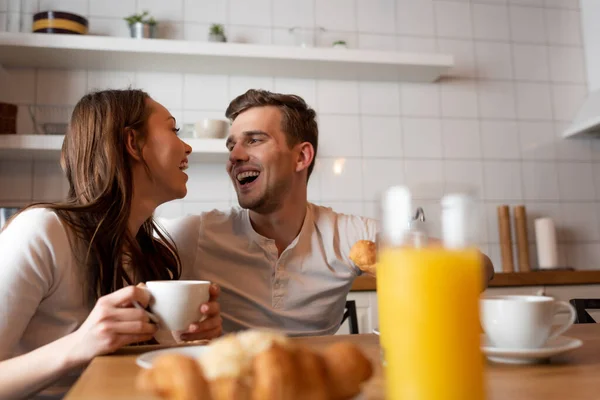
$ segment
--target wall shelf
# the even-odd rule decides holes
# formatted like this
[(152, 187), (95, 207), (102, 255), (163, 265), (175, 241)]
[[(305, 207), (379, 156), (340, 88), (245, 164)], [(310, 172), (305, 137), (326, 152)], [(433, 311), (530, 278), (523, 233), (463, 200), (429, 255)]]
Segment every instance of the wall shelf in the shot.
[(304, 48), (284, 46), (155, 39), (135, 39), (120, 37), (81, 35), (18, 33), (2, 32), (0, 36), (0, 64), (9, 67), (26, 67), (84, 69), (107, 69), (131, 71), (157, 71), (181, 73), (205, 73), (264, 76), (280, 76), (302, 78), (386, 80), (390, 81), (433, 82), (450, 70), (454, 63), (452, 55), (429, 53), (425, 54), (351, 49), (317, 48)]
[[(50, 160), (59, 161), (64, 136), (60, 135), (0, 135), (0, 158), (4, 160), (6, 159), (17, 160)], [(194, 149), (189, 158), (190, 162), (201, 163), (225, 163), (227, 157), (228, 151), (225, 145), (225, 139), (202, 139), (184, 138), (182, 139)]]

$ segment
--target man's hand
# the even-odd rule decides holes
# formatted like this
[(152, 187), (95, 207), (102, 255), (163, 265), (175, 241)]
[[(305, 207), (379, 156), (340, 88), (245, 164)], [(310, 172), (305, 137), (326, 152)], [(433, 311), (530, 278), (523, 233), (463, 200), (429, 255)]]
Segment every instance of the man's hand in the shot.
[(200, 311), (205, 317), (200, 321), (190, 325), (187, 332), (181, 332), (179, 335), (181, 340), (186, 341), (192, 341), (206, 339), (213, 339), (222, 335), (222, 319), (220, 313), (220, 306), (217, 301), (220, 294), (220, 290), (219, 286), (215, 284), (211, 284), (209, 291), (210, 295), (208, 303), (202, 304), (200, 307)]

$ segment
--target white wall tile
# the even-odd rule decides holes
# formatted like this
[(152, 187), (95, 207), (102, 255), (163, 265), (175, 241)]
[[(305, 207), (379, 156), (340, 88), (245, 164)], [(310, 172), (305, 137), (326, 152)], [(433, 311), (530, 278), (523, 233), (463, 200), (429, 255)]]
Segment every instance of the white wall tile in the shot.
[(396, 117), (362, 116), (361, 121), (362, 157), (393, 157), (398, 158), (402, 156), (403, 152), (403, 135), (400, 118)]
[(313, 27), (315, 24), (315, 2), (312, 0), (283, 0), (279, 1), (274, 1), (272, 5), (273, 9), (273, 26), (288, 28), (293, 27)]
[(316, 0), (316, 26), (322, 27), (328, 30), (349, 31), (355, 31), (357, 27), (356, 25), (355, 0)]
[(349, 215), (359, 216), (363, 216), (364, 214), (363, 202), (353, 201), (328, 201), (324, 202), (321, 202), (320, 205), (331, 208), (335, 212), (344, 214)]
[(440, 107), (439, 86), (435, 84), (408, 84), (406, 83), (401, 85), (400, 90), (401, 97), (400, 100), (402, 111), (402, 115), (414, 117), (414, 116), (423, 117), (435, 117), (440, 115)]
[(397, 50), (403, 52), (430, 53), (435, 53), (436, 45), (435, 39), (431, 38), (415, 37), (402, 36), (397, 38)]
[(161, 21), (169, 20), (170, 21), (181, 21), (184, 19), (183, 6), (183, 0), (171, 0), (167, 2), (163, 0), (136, 0), (137, 8), (138, 13), (146, 10), (157, 20), (160, 26)]
[(580, 11), (570, 10), (546, 9), (545, 14), (547, 30), (547, 38), (549, 43), (555, 45), (582, 45), (581, 34), (581, 30)]
[(229, 42), (236, 43), (265, 44), (271, 44), (272, 40), (271, 29), (269, 28), (246, 26), (242, 26), (230, 25), (228, 31), (227, 37)]
[(552, 87), (552, 97), (554, 116), (555, 119), (561, 121), (566, 121), (571, 122), (582, 105), (587, 94), (587, 89), (585, 85), (555, 84)]
[(484, 161), (484, 198), (487, 200), (495, 200), (499, 201), (510, 200), (522, 200), (523, 196), (522, 189), (522, 176), (520, 162), (500, 161)]
[(12, 68), (0, 73), (0, 85), (2, 86), (2, 90), (0, 90), (0, 101), (16, 104), (35, 104), (35, 77), (36, 71), (33, 69), (20, 69)]
[(368, 218), (376, 219), (377, 220), (381, 219), (380, 207), (380, 203), (379, 201), (377, 202), (364, 202), (363, 204), (364, 212), (364, 216)]
[(6, 202), (9, 201), (31, 201), (33, 193), (33, 163), (29, 161), (0, 160), (0, 201)]
[(594, 163), (592, 167), (593, 169), (594, 184), (596, 192), (596, 200), (600, 200), (600, 163)]
[(442, 134), (443, 154), (445, 158), (472, 159), (480, 159), (482, 154), (481, 149), (481, 138), (479, 128), (479, 124), (477, 120), (447, 119), (442, 120)]
[(515, 79), (519, 80), (536, 81), (548, 81), (550, 76), (548, 62), (548, 47), (540, 45), (514, 44), (512, 47)]
[(409, 35), (434, 36), (435, 30), (433, 0), (397, 0), (396, 5), (396, 28), (398, 34)]
[(506, 43), (486, 42), (476, 42), (475, 47), (478, 76), (481, 78), (494, 79), (510, 79), (513, 77), (512, 66), (512, 60), (510, 48), (510, 45)]
[(75, 105), (86, 92), (87, 84), (87, 72), (82, 70), (62, 70), (40, 69), (37, 73), (37, 83), (36, 94), (37, 104), (50, 105)]
[(509, 13), (511, 28), (511, 37), (514, 42), (521, 43), (546, 44), (546, 33), (544, 17), (544, 11), (542, 8), (511, 6), (509, 8)]
[(483, 155), (484, 159), (492, 159), (515, 160), (520, 158), (520, 147), (518, 127), (516, 121), (493, 121), (485, 120), (481, 122), (481, 131)]
[(445, 182), (445, 191), (447, 192), (461, 191), (470, 193), (475, 196), (479, 197), (483, 197), (483, 166), (481, 161), (469, 160), (445, 160), (443, 165)]
[(247, 90), (252, 89), (261, 89), (271, 91), (273, 90), (274, 84), (273, 78), (267, 77), (234, 76), (230, 76), (229, 81), (229, 99), (232, 100), (238, 96), (244, 94)]
[(212, 110), (224, 113), (229, 103), (234, 98), (229, 96), (228, 91), (228, 77), (225, 75), (212, 75), (190, 74), (185, 74), (183, 78), (184, 79), (183, 88), (183, 108), (187, 110)]
[(402, 121), (403, 126), (404, 140), (404, 156), (407, 158), (442, 158), (442, 152), (441, 122), (437, 119), (428, 119), (406, 118)]
[(0, 12), (4, 13), (8, 12), (8, 8), (9, 2), (8, 0), (0, 0)]
[(478, 85), (478, 93), (480, 112), (480, 116), (483, 118), (504, 118), (512, 119), (516, 118), (515, 107), (515, 94), (513, 84), (512, 82), (486, 81), (480, 81)]
[(360, 82), (359, 85), (360, 107), (360, 112), (363, 114), (374, 115), (387, 115), (389, 116), (400, 115), (400, 96), (398, 84), (391, 82), (382, 83), (372, 82)]
[(395, 36), (391, 35), (387, 35), (365, 34), (358, 34), (358, 48), (372, 50), (393, 51), (397, 49), (397, 41)]
[(153, 99), (169, 109), (181, 109), (183, 106), (182, 97), (183, 99), (183, 75), (175, 73), (142, 72), (138, 72), (136, 78), (136, 83), (139, 88), (146, 91)]
[(524, 196), (525, 200), (541, 201), (548, 200), (559, 201), (559, 191), (557, 175), (557, 168), (555, 162), (537, 162), (523, 161), (522, 166)]
[(551, 120), (553, 116), (552, 114), (551, 93), (549, 84), (539, 83), (533, 83), (517, 82), (516, 86), (517, 104), (517, 115), (520, 119), (529, 120)]
[(557, 155), (557, 160), (561, 161), (592, 162), (592, 142), (597, 139), (581, 138), (576, 138), (564, 139), (562, 136), (563, 131), (567, 128), (568, 124), (567, 122), (559, 122), (555, 124), (555, 135)]
[(56, 161), (45, 161), (37, 160), (33, 162), (33, 201), (49, 201), (53, 202), (57, 201), (61, 201), (65, 199), (69, 188), (68, 182), (58, 162)]
[(562, 162), (558, 164), (558, 172), (560, 196), (562, 201), (590, 201), (595, 199), (595, 193), (592, 163), (586, 163)]
[(358, 113), (359, 107), (358, 83), (350, 81), (319, 80), (317, 83), (317, 102), (319, 113), (350, 114)]
[(544, 0), (509, 0), (510, 5), (511, 4), (521, 5), (532, 6), (536, 6), (540, 7), (544, 5)]
[(366, 0), (357, 0), (357, 14), (358, 30), (361, 32), (394, 34), (396, 32), (395, 19), (395, 0), (380, 0), (376, 1)]
[(380, 201), (382, 197), (383, 192), (390, 187), (396, 185), (405, 185), (404, 165), (404, 161), (400, 160), (380, 159), (363, 159), (364, 199), (368, 201)]
[(8, 32), (12, 31), (12, 27), (8, 25), (8, 19), (10, 14), (4, 12), (0, 12), (0, 32)]
[(184, 209), (184, 200), (174, 200), (169, 202), (165, 203), (157, 207), (154, 213), (154, 218), (167, 219), (176, 218), (181, 216), (185, 214)]
[(237, 200), (230, 201), (222, 200), (223, 201), (203, 202), (196, 202), (184, 201), (182, 205), (183, 207), (183, 215), (190, 215), (199, 214), (204, 212), (208, 212), (214, 210), (229, 210), (233, 206), (238, 206)]
[(409, 188), (414, 199), (430, 199), (439, 201), (443, 194), (444, 186), (443, 164), (441, 160), (405, 160), (405, 181)]
[(316, 80), (306, 79), (282, 78), (276, 77), (274, 84), (274, 90), (279, 93), (293, 94), (302, 97), (307, 104), (313, 108), (317, 106), (316, 95)]
[(224, 164), (218, 163), (213, 164), (190, 164), (189, 168), (187, 172), (189, 178), (187, 183), (188, 193), (184, 200), (188, 201), (211, 201), (229, 199), (233, 191), (232, 183), (225, 170)]
[(597, 260), (600, 259), (600, 243), (580, 243), (578, 244), (570, 244), (565, 246), (567, 254), (569, 266), (579, 270), (593, 270), (597, 269)]
[(361, 155), (360, 121), (358, 116), (330, 115), (321, 115), (319, 118), (319, 156), (324, 157), (357, 157)]
[(509, 36), (508, 9), (506, 5), (473, 4), (474, 36), (476, 39), (491, 40), (509, 40)]
[(456, 118), (477, 118), (479, 114), (478, 111), (478, 103), (477, 92), (475, 84), (470, 81), (453, 80), (441, 82), (441, 98), (442, 116)]
[(454, 56), (454, 65), (449, 75), (456, 77), (475, 77), (476, 75), (475, 56), (473, 42), (465, 40), (442, 39), (438, 39), (438, 50), (443, 53), (447, 53)]
[(184, 10), (184, 20), (187, 22), (194, 22), (211, 24), (215, 23), (224, 24), (227, 22), (227, 9), (228, 1), (197, 0), (184, 0), (183, 6)]
[[(127, 24), (122, 19), (136, 12), (136, 0), (111, 0), (97, 1), (91, 0), (89, 3), (89, 15), (92, 17), (107, 17), (120, 19), (123, 24)], [(89, 24), (91, 28), (93, 25)]]
[(549, 49), (551, 78), (553, 82), (557, 82), (580, 83), (585, 84), (586, 80), (585, 71), (584, 56), (583, 49), (578, 47), (563, 47), (551, 46)]
[(331, 158), (321, 160), (323, 169), (320, 171), (321, 181), (321, 195), (323, 201), (363, 200), (363, 190), (362, 163), (359, 159)]
[(17, 134), (35, 134), (35, 129), (34, 124), (30, 115), (29, 106), (19, 105), (17, 113)]
[(229, 0), (229, 23), (233, 25), (246, 25), (264, 27), (270, 27), (272, 24), (272, 3), (268, 0)]
[(598, 218), (597, 205), (594, 203), (576, 203), (562, 202), (561, 206), (563, 237), (564, 242), (587, 241), (587, 242), (600, 240), (600, 232)]
[[(204, 42), (208, 41), (209, 31), (209, 23), (199, 23), (185, 22), (183, 28), (184, 40), (193, 41)], [(225, 34), (227, 37), (229, 33), (227, 28), (225, 28)]]
[(126, 37), (130, 37), (130, 32), (126, 22), (121, 19), (106, 17), (89, 17), (89, 35), (103, 36)]
[(521, 156), (524, 160), (556, 160), (556, 151), (554, 129), (552, 122), (543, 122), (521, 121), (518, 123), (520, 140)]
[(87, 74), (87, 92), (91, 91), (111, 89), (121, 89), (136, 88), (135, 80), (136, 78), (134, 72), (117, 71), (99, 71), (89, 70)]
[(39, 0), (39, 10), (42, 11), (55, 10), (59, 10), (74, 13), (81, 15), (85, 17), (88, 16), (89, 12), (88, 2), (84, 0)]
[(573, 9), (578, 10), (580, 9), (580, 0), (545, 0), (544, 3), (546, 7), (557, 8)]
[(599, 162), (600, 160), (600, 141), (594, 140), (591, 141), (592, 160), (595, 162)]
[(436, 2), (434, 6), (436, 22), (437, 34), (439, 37), (450, 38), (473, 38), (473, 33), (470, 3), (446, 2)]

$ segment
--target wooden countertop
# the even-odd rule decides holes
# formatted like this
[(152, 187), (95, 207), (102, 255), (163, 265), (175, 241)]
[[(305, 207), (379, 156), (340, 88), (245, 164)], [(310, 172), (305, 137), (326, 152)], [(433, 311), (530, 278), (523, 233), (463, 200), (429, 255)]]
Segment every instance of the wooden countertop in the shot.
[[(485, 373), (487, 400), (528, 400), (535, 399), (545, 400), (572, 399), (589, 400), (598, 398), (598, 377), (600, 373), (600, 324), (580, 324), (572, 327), (568, 332), (568, 336), (580, 339), (584, 342), (583, 346), (572, 351), (554, 357), (549, 361), (533, 365), (514, 365), (487, 363)], [(135, 381), (140, 369), (136, 364), (136, 354), (100, 356), (95, 358), (64, 399), (69, 400), (102, 400), (106, 399), (121, 400), (160, 400), (135, 389)], [(350, 341), (356, 344), (371, 361), (374, 367), (374, 376), (363, 385), (362, 397), (368, 400), (377, 400), (384, 399), (384, 382), (383, 371), (380, 360), (381, 354), (378, 337), (371, 334), (317, 337), (292, 339), (318, 352), (334, 343), (341, 341)]]
[[(530, 286), (559, 285), (571, 285), (600, 284), (600, 270), (589, 270), (587, 271), (538, 271), (523, 273), (496, 273), (494, 279), (490, 282), (489, 287), (507, 287)], [(376, 279), (364, 276), (356, 279), (350, 291), (372, 291), (376, 290)]]

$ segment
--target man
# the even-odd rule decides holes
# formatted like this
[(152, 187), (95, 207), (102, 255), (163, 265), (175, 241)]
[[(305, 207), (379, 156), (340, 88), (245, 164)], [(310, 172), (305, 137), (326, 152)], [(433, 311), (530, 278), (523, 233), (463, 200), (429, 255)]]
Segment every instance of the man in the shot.
[(229, 151), (227, 170), (236, 191), (240, 207), (225, 212), (215, 211), (174, 221), (167, 228), (177, 244), (184, 265), (192, 278), (209, 280), (221, 286), (220, 304), (224, 332), (256, 327), (280, 328), (290, 335), (322, 335), (335, 333), (339, 327), (347, 295), (354, 280), (361, 272), (348, 257), (352, 245), (360, 239), (375, 241), (377, 229), (376, 222), (366, 218), (335, 213), (330, 209), (307, 202), (307, 183), (314, 166), (318, 142), (318, 130), (315, 112), (298, 96), (278, 94), (260, 90), (250, 90), (232, 101), (225, 113), (232, 123), (227, 143)]

